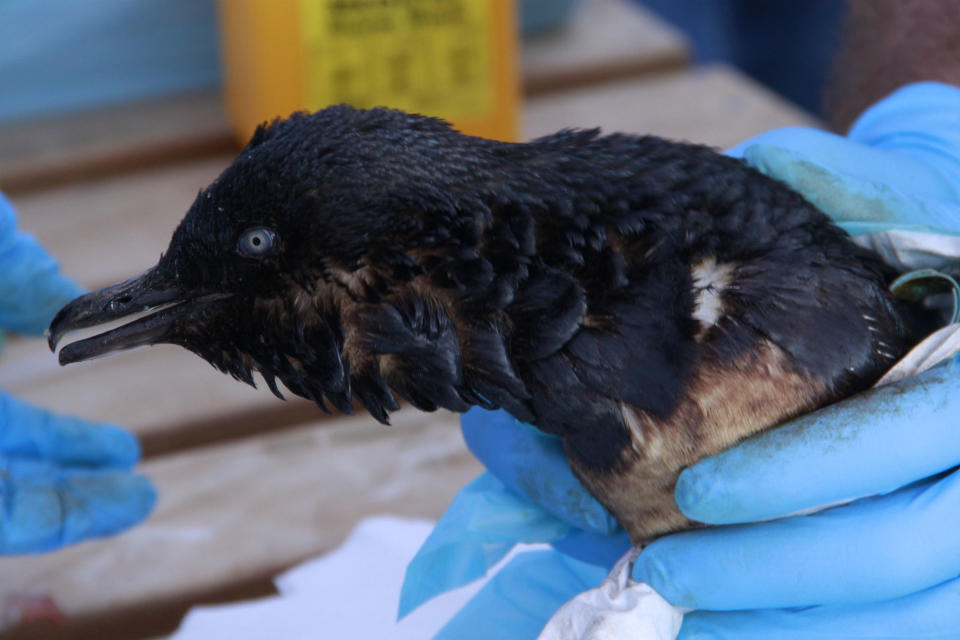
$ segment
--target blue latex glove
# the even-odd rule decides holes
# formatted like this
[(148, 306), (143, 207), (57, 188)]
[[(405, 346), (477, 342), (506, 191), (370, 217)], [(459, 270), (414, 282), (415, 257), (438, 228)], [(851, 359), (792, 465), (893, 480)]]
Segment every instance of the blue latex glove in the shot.
[[(692, 519), (729, 526), (668, 536), (652, 544), (639, 558), (633, 576), (649, 583), (674, 604), (700, 609), (685, 616), (681, 638), (960, 637), (960, 550), (952, 536), (960, 522), (960, 478), (947, 471), (960, 463), (960, 446), (952, 428), (960, 387), (951, 367), (940, 367), (910, 380), (865, 394), (795, 421), (688, 469), (681, 475), (676, 494), (679, 507)], [(730, 150), (757, 168), (790, 184), (855, 234), (893, 228), (953, 232), (960, 228), (960, 90), (925, 82), (905, 88), (866, 111), (846, 138), (808, 129), (778, 129)], [(525, 564), (517, 560), (496, 576), (438, 637), (469, 637), (470, 628), (485, 628), (494, 611), (507, 607), (514, 612), (512, 630), (497, 630), (502, 638), (533, 638), (553, 612), (575, 592), (599, 584), (613, 560), (629, 547), (568, 469), (559, 441), (528, 428), (516, 428), (505, 414), (475, 411), (463, 416), (464, 435), (470, 447), (502, 482), (500, 490), (523, 496), (568, 527), (564, 535), (542, 536), (559, 550), (596, 565), (573, 562), (557, 551)], [(789, 517), (758, 524), (735, 524), (780, 517), (796, 510), (874, 494), (878, 495), (808, 516)], [(440, 528), (453, 541), (458, 524), (443, 518)], [(493, 520), (473, 499), (472, 517)], [(548, 589), (536, 578), (544, 572), (553, 576)]]
[[(155, 502), (155, 492), (148, 480), (129, 471), (139, 458), (139, 445), (132, 435), (116, 426), (92, 424), (77, 418), (56, 415), (0, 393), (0, 554), (31, 553), (49, 550), (92, 537), (104, 536), (121, 530), (145, 518)], [(14, 212), (8, 201), (0, 193), (0, 328), (40, 336), (60, 307), (81, 292), (76, 285), (61, 275), (54, 260), (29, 236), (17, 232)]]

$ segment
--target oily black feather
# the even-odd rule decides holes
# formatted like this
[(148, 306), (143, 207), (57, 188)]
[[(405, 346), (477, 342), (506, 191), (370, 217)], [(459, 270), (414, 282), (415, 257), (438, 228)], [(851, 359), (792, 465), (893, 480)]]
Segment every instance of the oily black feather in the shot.
[[(275, 394), (277, 378), (294, 393), (348, 412), (354, 399), (383, 423), (398, 405), (390, 389), (418, 408), (463, 411), (473, 405), (504, 410), (564, 439), (575, 471), (637, 538), (683, 526), (667, 493), (681, 467), (766, 427), (869, 386), (917, 339), (912, 310), (886, 292), (894, 273), (792, 190), (709, 148), (643, 136), (568, 130), (520, 145), (463, 136), (438, 120), (385, 109), (361, 110), (340, 106), (263, 125), (232, 165), (196, 199), (156, 269), (190, 301), (215, 293), (228, 298), (162, 340), (182, 344), (246, 383), (259, 370)], [(241, 255), (238, 240), (251, 227), (274, 232), (277, 242), (258, 256)]]

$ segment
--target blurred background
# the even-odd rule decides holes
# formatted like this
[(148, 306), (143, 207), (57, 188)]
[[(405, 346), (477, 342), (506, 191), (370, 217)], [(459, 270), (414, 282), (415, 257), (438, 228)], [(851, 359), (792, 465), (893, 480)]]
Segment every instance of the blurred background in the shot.
[[(378, 3), (358, 0), (122, 0), (6, 0), (0, 3), (0, 186), (18, 209), (21, 227), (34, 234), (60, 261), (65, 272), (90, 289), (125, 279), (154, 263), (195, 194), (226, 166), (257, 123), (279, 115), (345, 101), (361, 106), (386, 105), (443, 116), (468, 133), (522, 141), (566, 127), (593, 127), (690, 140), (724, 148), (770, 128), (793, 125), (821, 126), (820, 92), (835, 47), (844, 4), (836, 0), (796, 2), (753, 0), (418, 0)], [(176, 347), (157, 346), (61, 370), (42, 342), (12, 336), (0, 356), (0, 387), (41, 406), (125, 426), (141, 437), (145, 458), (142, 468), (160, 488), (160, 503), (147, 523), (118, 537), (39, 556), (0, 558), (0, 638), (51, 637), (143, 638), (169, 635), (191, 606), (273, 594), (275, 574), (336, 547), (361, 518), (380, 513), (435, 519), (480, 468), (463, 446), (455, 415), (401, 410), (388, 430), (364, 417), (328, 417), (304, 401), (279, 402), (268, 392), (239, 385)]]
[[(223, 84), (218, 13), (216, 0), (102, 0), (64, 4), (55, 0), (11, 0), (0, 4), (0, 84), (5, 89), (0, 97), (0, 122), (4, 123), (184, 93), (219, 89)], [(844, 4), (835, 0), (810, 0), (804, 3), (757, 0), (625, 0), (652, 12), (681, 31), (687, 39), (692, 63), (724, 61), (817, 115), (820, 109), (820, 93), (826, 68), (835, 51)], [(527, 38), (561, 27), (584, 0), (520, 0), (518, 9), (520, 28)]]

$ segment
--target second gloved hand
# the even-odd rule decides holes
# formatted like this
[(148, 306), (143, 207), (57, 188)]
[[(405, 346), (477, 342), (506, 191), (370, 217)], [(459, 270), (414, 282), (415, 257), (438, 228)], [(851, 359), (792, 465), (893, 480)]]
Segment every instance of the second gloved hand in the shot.
[[(650, 583), (672, 603), (697, 609), (685, 617), (680, 638), (820, 638), (824, 637), (953, 638), (960, 636), (960, 557), (951, 536), (960, 522), (960, 478), (952, 470), (960, 461), (953, 421), (959, 413), (957, 380), (949, 364), (888, 388), (877, 390), (793, 422), (695, 465), (680, 477), (677, 504), (690, 518), (722, 526), (664, 537), (645, 550), (635, 567), (634, 578)], [(900, 229), (954, 233), (960, 228), (960, 129), (956, 127), (960, 90), (942, 85), (922, 84), (906, 88), (869, 110), (854, 127), (849, 139), (805, 129), (777, 130), (734, 150), (755, 167), (791, 185), (855, 233)], [(544, 435), (517, 428), (510, 436), (485, 426), (505, 419), (482, 414), (464, 419), (465, 435), (472, 448), (509, 488), (580, 530), (553, 544), (581, 558), (609, 566), (615, 536), (589, 524), (603, 519), (581, 517), (597, 507), (562, 462), (562, 448)], [(495, 608), (517, 607), (502, 594), (524, 593), (525, 630), (500, 637), (531, 637), (572, 591), (558, 588), (561, 573), (576, 590), (603, 576), (553, 553), (536, 560), (558, 570), (548, 589), (535, 579), (546, 570), (539, 565), (534, 576), (523, 572), (519, 560), (504, 569), (450, 625), (461, 631), (473, 628)], [(790, 512), (854, 498), (858, 500), (811, 515), (786, 517)], [(925, 255), (919, 258), (936, 262), (945, 256)]]
[[(30, 405), (0, 392), (0, 554), (34, 553), (51, 550), (89, 538), (113, 534), (146, 518), (157, 498), (150, 481), (130, 471), (139, 458), (139, 444), (131, 434), (115, 426), (93, 424), (74, 417), (58, 415)], [(17, 231), (15, 214), (9, 202), (0, 193), (0, 330), (12, 330), (26, 334), (40, 335), (61, 306), (80, 293), (78, 286), (61, 275), (55, 261), (33, 238)]]
[(139, 458), (139, 447), (135, 438), (125, 431), (113, 426), (92, 424), (76, 418), (57, 415), (29, 405), (7, 395), (0, 395), (0, 554), (34, 553), (51, 550), (90, 538), (113, 534), (140, 521), (151, 511), (156, 499), (155, 490), (145, 477), (131, 473), (130, 469)]

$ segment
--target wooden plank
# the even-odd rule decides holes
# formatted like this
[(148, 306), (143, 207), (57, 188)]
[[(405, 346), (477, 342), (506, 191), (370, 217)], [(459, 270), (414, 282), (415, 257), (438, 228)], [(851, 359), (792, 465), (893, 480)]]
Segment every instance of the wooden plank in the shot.
[(362, 517), (382, 513), (413, 517), (438, 518), (458, 490), (482, 470), (465, 448), (453, 413), (424, 414), (408, 408), (395, 415), (394, 426), (387, 428), (368, 419), (347, 419), (321, 429), (314, 426), (156, 459), (143, 464), (140, 469), (155, 481), (160, 493), (158, 508), (146, 523), (117, 537), (38, 556), (0, 558), (0, 628), (21, 618), (29, 603), (45, 602), (47, 607), (31, 614), (59, 623), (56, 637), (80, 637), (76, 629), (96, 627), (91, 621), (108, 620), (132, 610), (142, 611), (142, 617), (115, 637), (141, 637), (171, 630), (187, 604), (221, 593), (263, 580), (301, 561), (336, 547)]
[(217, 371), (195, 355), (179, 347), (164, 345), (116, 354), (111, 357), (62, 368), (41, 340), (11, 340), (0, 360), (0, 387), (18, 397), (57, 412), (81, 416), (87, 419), (123, 425), (138, 435), (146, 457), (229, 438), (239, 437), (323, 418), (325, 414), (312, 403), (288, 394), (287, 402), (279, 401), (261, 383), (256, 390)]
[(726, 148), (770, 129), (787, 126), (823, 126), (816, 118), (768, 90), (734, 69), (723, 65), (711, 65), (686, 71), (639, 79), (631, 79), (529, 100), (524, 111), (525, 134), (528, 139), (549, 134), (566, 127), (600, 127), (607, 132), (615, 131), (656, 135)]
[(0, 126), (0, 190), (12, 193), (130, 171), (152, 166), (233, 151), (237, 146), (227, 122), (218, 91), (175, 96), (67, 115), (16, 122)]
[(536, 35), (525, 40), (521, 52), (524, 91), (528, 96), (588, 85), (613, 79), (678, 69), (689, 62), (690, 44), (683, 34), (635, 2), (624, 0), (586, 0), (567, 25), (554, 31)]

